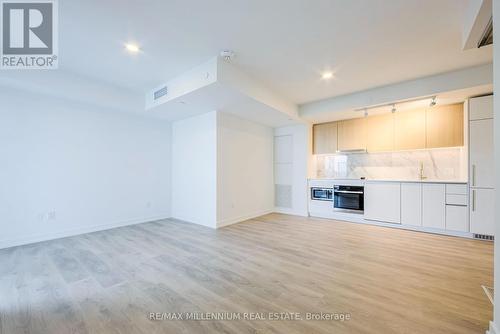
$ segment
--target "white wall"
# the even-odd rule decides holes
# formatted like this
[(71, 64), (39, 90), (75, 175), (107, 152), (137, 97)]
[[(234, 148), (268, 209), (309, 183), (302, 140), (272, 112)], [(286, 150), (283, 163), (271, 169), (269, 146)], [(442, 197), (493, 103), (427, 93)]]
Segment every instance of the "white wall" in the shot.
[(172, 217), (186, 221), (215, 228), (216, 222), (217, 174), (216, 168), (217, 158), (217, 114), (216, 111), (177, 121), (172, 124)]
[(226, 113), (218, 112), (217, 123), (218, 142), (217, 147), (217, 176), (218, 180), (217, 205), (217, 226), (219, 227), (256, 217), (273, 211), (273, 129)]
[[(497, 39), (494, 45), (494, 53), (493, 60), (494, 64), (493, 68), (494, 72), (494, 150), (496, 171), (495, 176), (495, 200), (495, 231), (496, 239), (494, 243), (494, 283), (495, 299), (496, 301), (500, 300), (500, 244), (498, 240), (500, 239), (500, 224), (499, 220), (500, 214), (500, 192), (497, 190), (500, 189), (500, 178), (498, 165), (500, 167), (500, 51), (498, 41)], [(495, 36), (500, 36), (500, 0), (493, 0), (493, 18), (494, 22), (493, 26)], [(500, 333), (500, 305), (498, 302), (494, 307), (494, 314), (493, 316), (495, 325), (491, 325), (492, 334)]]
[(156, 219), (170, 217), (170, 179), (171, 129), (168, 123), (110, 111), (49, 97), (41, 97), (31, 93), (26, 98), (26, 93), (2, 88), (0, 95), (0, 248)]
[(307, 178), (309, 177), (311, 166), (311, 127), (308, 125), (297, 125), (293, 126), (282, 127), (274, 129), (274, 140), (275, 158), (274, 165), (275, 183), (278, 189), (281, 186), (290, 186), (290, 206), (276, 206), (275, 211), (283, 213), (308, 216), (308, 201)]

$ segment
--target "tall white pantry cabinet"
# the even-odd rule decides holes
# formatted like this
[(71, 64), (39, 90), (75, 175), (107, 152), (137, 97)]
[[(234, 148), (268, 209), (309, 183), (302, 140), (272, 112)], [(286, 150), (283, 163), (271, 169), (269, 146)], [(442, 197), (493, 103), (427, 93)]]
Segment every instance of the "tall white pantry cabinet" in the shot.
[(470, 222), (470, 232), (475, 234), (490, 235), (494, 235), (494, 162), (493, 139), (493, 95), (478, 97), (469, 99), (469, 170)]

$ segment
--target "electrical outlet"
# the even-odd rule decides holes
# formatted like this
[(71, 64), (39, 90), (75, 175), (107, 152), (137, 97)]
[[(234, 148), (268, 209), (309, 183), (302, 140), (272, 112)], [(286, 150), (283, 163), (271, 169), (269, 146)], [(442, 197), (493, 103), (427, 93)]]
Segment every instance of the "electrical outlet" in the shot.
[(49, 213), (48, 211), (47, 218), (49, 220), (56, 220), (56, 212), (54, 211), (50, 211)]

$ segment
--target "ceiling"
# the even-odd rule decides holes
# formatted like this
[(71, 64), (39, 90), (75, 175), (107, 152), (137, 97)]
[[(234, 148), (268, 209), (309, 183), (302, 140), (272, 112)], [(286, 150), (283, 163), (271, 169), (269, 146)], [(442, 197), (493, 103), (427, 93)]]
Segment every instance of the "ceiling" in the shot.
[[(59, 68), (139, 92), (145, 92), (163, 82), (182, 73), (216, 55), (223, 49), (235, 50), (237, 56), (234, 62), (238, 67), (290, 101), (299, 104), (438, 73), (485, 63), (492, 62), (492, 47), (462, 51), (462, 23), (468, 0), (279, 0), (171, 0), (146, 0), (142, 1), (124, 0), (67, 0), (59, 2), (60, 37), (59, 48)], [(137, 55), (128, 54), (122, 45), (127, 42), (137, 42), (144, 51)], [(320, 80), (321, 73), (326, 70), (334, 71), (334, 78), (328, 81)]]

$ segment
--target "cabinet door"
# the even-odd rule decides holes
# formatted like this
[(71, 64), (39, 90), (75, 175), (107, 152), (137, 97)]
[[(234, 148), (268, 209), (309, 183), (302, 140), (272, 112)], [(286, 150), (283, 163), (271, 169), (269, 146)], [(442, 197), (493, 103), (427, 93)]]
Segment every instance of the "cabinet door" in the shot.
[(391, 113), (369, 117), (366, 120), (366, 138), (367, 136), (366, 144), (368, 152), (389, 151), (394, 151), (394, 114)]
[(471, 207), (470, 214), (470, 232), (478, 234), (494, 235), (494, 189), (471, 189), (470, 194), (470, 203)]
[(468, 217), (468, 210), (467, 206), (450, 205), (446, 205), (446, 230), (466, 232), (469, 232)]
[(470, 160), (470, 165), (471, 187), (494, 188), (494, 161), (493, 138), (493, 119), (482, 119), (484, 120), (469, 121), (469, 134), (470, 138), (469, 142)]
[(365, 122), (365, 118), (358, 118), (338, 122), (338, 148), (340, 151), (359, 150), (366, 150), (366, 137)]
[(446, 212), (445, 203), (445, 184), (422, 184), (422, 226), (443, 229), (445, 229), (445, 216)]
[(493, 95), (484, 96), (475, 98), (469, 99), (469, 120), (478, 120), (482, 119), (493, 118)]
[(395, 113), (395, 149), (399, 150), (422, 149), (426, 147), (426, 113), (425, 109), (418, 109), (418, 110), (399, 112)]
[(364, 217), (365, 219), (391, 223), (400, 223), (400, 219), (401, 199), (400, 194), (401, 184), (394, 182), (377, 182), (373, 183), (365, 183), (364, 196)]
[(419, 183), (401, 183), (401, 224), (406, 225), (422, 226), (422, 185)]
[(429, 148), (448, 147), (463, 146), (464, 142), (464, 129), (463, 104), (454, 104), (445, 106), (429, 108), (426, 111), (426, 147)]
[(313, 154), (320, 154), (335, 153), (337, 150), (337, 122), (330, 122), (332, 123), (317, 124), (313, 126)]

